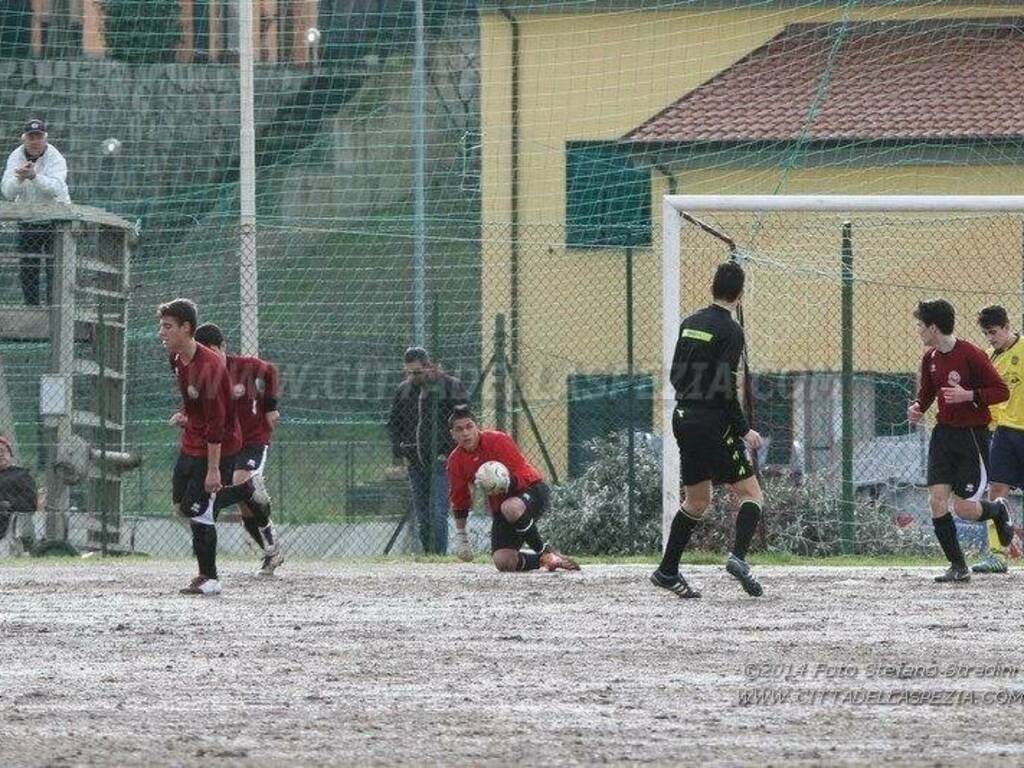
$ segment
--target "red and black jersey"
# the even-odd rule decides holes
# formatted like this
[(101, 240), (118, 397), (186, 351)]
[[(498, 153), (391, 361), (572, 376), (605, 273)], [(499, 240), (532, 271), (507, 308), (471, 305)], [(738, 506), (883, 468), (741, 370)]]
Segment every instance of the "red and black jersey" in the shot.
[(498, 513), (501, 504), (511, 493), (543, 480), (542, 475), (525, 458), (512, 438), (500, 431), (481, 430), (477, 451), (471, 453), (457, 446), (448, 457), (448, 471), (450, 503), (455, 511), (469, 510), (472, 505), (471, 487), (478, 467), (489, 461), (498, 461), (506, 466), (511, 476), (510, 494), (488, 496), (488, 503), (493, 515)]
[(236, 408), (237, 417), (241, 428), (243, 446), (248, 447), (270, 445), (272, 431), (266, 419), (266, 413), (277, 410), (278, 382), (277, 370), (272, 364), (257, 357), (243, 356), (227, 356), (227, 366), (232, 382), (232, 395)]
[[(1005, 401), (1009, 398), (1009, 389), (983, 350), (964, 339), (956, 339), (954, 346), (949, 352), (943, 353), (934, 348), (928, 350), (922, 358), (919, 389), (917, 402), (922, 412), (927, 410), (934, 400), (938, 399), (938, 424), (956, 427), (970, 427), (987, 426), (990, 419), (989, 405)], [(957, 385), (974, 393), (974, 400), (962, 403), (948, 403), (941, 397), (941, 389)]]
[(186, 363), (176, 354), (172, 360), (182, 401), (182, 411), (187, 418), (181, 437), (181, 452), (190, 456), (207, 457), (207, 444), (220, 444), (222, 456), (228, 456), (240, 449), (240, 432), (235, 421), (231, 417), (231, 383), (225, 363), (217, 353), (200, 344), (196, 344), (196, 351), (191, 361)]

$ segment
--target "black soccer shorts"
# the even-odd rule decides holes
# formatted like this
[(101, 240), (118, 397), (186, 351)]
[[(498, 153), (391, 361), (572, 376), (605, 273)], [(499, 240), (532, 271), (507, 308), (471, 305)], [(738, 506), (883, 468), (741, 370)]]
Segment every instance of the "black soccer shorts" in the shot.
[(990, 433), (987, 427), (955, 427), (939, 424), (933, 429), (929, 443), (927, 477), (927, 485), (949, 485), (955, 495), (965, 500), (976, 501), (982, 498), (989, 480), (988, 466)]
[[(501, 549), (510, 549), (519, 550), (524, 544), (524, 538), (515, 528), (514, 524), (507, 521), (501, 513), (492, 513), (491, 544), (491, 553)], [(550, 490), (544, 482), (537, 482), (521, 490), (510, 494), (508, 498), (516, 497), (523, 500), (527, 510), (535, 520), (543, 515), (550, 505)]]
[(745, 479), (753, 475), (753, 469), (745, 445), (740, 436), (734, 434), (726, 412), (716, 409), (701, 407), (696, 408), (677, 403), (673, 413), (673, 431), (680, 455), (682, 481), (684, 486), (692, 486), (709, 480), (716, 484), (731, 484)]
[[(172, 501), (178, 507), (181, 514), (186, 517), (195, 517), (203, 514), (210, 502), (210, 494), (205, 493), (205, 480), (208, 464), (206, 457), (193, 457), (180, 452), (172, 474)], [(230, 485), (234, 466), (234, 456), (221, 458), (219, 467), (222, 485)]]
[(268, 446), (264, 445), (250, 445), (242, 448), (234, 458), (234, 471), (247, 471), (252, 475), (263, 475), (265, 465), (268, 453)]

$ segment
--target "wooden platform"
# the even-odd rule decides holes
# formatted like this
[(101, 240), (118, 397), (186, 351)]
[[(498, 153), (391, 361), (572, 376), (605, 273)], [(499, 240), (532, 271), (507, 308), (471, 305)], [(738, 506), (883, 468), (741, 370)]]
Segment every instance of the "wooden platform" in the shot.
[[(50, 311), (48, 307), (34, 306), (22, 306), (0, 305), (0, 342), (6, 341), (15, 342), (47, 342), (50, 337)], [(85, 325), (76, 324), (75, 337), (76, 341), (87, 341), (91, 339), (90, 329)]]

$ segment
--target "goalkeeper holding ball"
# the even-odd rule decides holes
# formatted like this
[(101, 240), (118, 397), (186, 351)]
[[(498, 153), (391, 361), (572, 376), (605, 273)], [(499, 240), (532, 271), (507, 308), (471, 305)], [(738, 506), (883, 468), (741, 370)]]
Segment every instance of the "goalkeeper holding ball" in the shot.
[[(487, 496), (492, 517), (491, 540), (492, 561), (498, 570), (508, 572), (533, 570), (543, 567), (549, 570), (580, 570), (576, 562), (543, 542), (537, 526), (537, 520), (549, 506), (549, 490), (541, 475), (525, 458), (514, 441), (502, 431), (480, 430), (469, 405), (457, 405), (449, 418), (451, 434), (457, 445), (448, 458), (448, 474), (450, 499), (456, 526), (456, 553), (465, 561), (473, 558), (466, 531), (466, 525), (472, 503), (471, 484), (477, 484)], [(525, 543), (533, 552), (519, 551)]]

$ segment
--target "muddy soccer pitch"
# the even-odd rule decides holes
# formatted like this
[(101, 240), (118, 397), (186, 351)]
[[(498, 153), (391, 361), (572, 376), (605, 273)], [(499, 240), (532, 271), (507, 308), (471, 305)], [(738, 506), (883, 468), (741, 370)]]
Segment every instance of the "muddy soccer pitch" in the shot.
[(194, 566), (185, 560), (0, 565), (0, 766), (110, 765), (488, 765), (669, 764), (737, 765), (1020, 764), (1024, 759), (1024, 665), (1019, 648), (1023, 573), (975, 578), (969, 585), (935, 585), (935, 568), (761, 567), (766, 596), (750, 599), (718, 566), (687, 569), (705, 593), (701, 600), (681, 600), (648, 585), (649, 565), (590, 565), (580, 573), (499, 574), (485, 564), (289, 562), (272, 581), (250, 576), (251, 562), (223, 563), (224, 594), (213, 599), (179, 596)]

